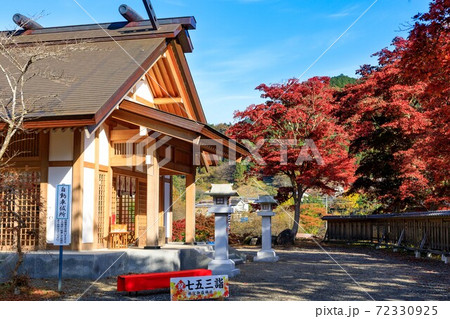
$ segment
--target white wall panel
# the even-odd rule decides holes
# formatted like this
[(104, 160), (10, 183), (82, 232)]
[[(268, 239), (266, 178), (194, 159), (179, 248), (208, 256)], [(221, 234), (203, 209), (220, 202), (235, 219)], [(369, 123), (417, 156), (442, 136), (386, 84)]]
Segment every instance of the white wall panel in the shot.
[(86, 162), (95, 163), (95, 134), (91, 134), (91, 135), (88, 139), (85, 134), (84, 143), (84, 161)]
[(109, 164), (109, 145), (108, 138), (106, 132), (102, 127), (99, 132), (99, 164), (102, 165), (108, 166)]
[(49, 161), (69, 161), (73, 160), (73, 132), (70, 130), (66, 130), (63, 132), (60, 130), (50, 130), (49, 154)]
[(147, 82), (148, 81), (139, 81), (137, 85), (136, 86), (136, 95), (147, 100), (147, 101), (152, 102), (154, 101), (154, 97), (153, 96), (150, 88)]
[(90, 168), (84, 168), (83, 196), (83, 211), (82, 234), (82, 243), (93, 243), (94, 239), (94, 196), (95, 188), (94, 190), (95, 179), (95, 170)]

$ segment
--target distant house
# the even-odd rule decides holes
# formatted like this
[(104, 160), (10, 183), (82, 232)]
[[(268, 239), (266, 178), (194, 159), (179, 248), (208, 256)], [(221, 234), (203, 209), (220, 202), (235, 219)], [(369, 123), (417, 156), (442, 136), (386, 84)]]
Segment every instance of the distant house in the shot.
[[(0, 246), (2, 250), (13, 250), (11, 209), (27, 215), (27, 222), (22, 235), (22, 243), (26, 250), (53, 249), (55, 212), (55, 189), (58, 184), (72, 185), (71, 250), (89, 250), (109, 247), (108, 240), (113, 225), (125, 225), (129, 242), (140, 246), (157, 246), (171, 239), (172, 181), (172, 175), (186, 175), (186, 241), (193, 244), (195, 231), (195, 167), (214, 165), (218, 155), (227, 157), (229, 144), (236, 148), (237, 158), (249, 155), (245, 148), (208, 126), (185, 55), (193, 50), (188, 31), (197, 28), (194, 17), (171, 18), (150, 20), (124, 21), (113, 23), (30, 29), (17, 33), (14, 37), (18, 50), (42, 43), (48, 51), (69, 43), (84, 45), (88, 50), (70, 51), (63, 61), (36, 62), (36, 67), (45, 70), (56, 68), (74, 80), (68, 85), (61, 85), (36, 77), (28, 83), (24, 93), (30, 98), (51, 94), (58, 96), (50, 103), (41, 105), (25, 124), (28, 133), (16, 135), (10, 151), (20, 153), (10, 163), (32, 187), (37, 196), (31, 197), (24, 191), (23, 196), (12, 201), (13, 208), (0, 205)], [(205, 139), (217, 141), (223, 154), (215, 154), (217, 147), (201, 144)], [(3, 76), (0, 80), (0, 88), (8, 85)], [(154, 142), (162, 140), (164, 145), (152, 147)], [(0, 133), (7, 126), (0, 122)], [(0, 197), (9, 196), (0, 190)], [(0, 63), (8, 63), (1, 57)]]
[(247, 201), (247, 200), (240, 198), (232, 198), (231, 201), (231, 207), (233, 208), (233, 212), (236, 213), (241, 213), (248, 212), (249, 210), (249, 204)]

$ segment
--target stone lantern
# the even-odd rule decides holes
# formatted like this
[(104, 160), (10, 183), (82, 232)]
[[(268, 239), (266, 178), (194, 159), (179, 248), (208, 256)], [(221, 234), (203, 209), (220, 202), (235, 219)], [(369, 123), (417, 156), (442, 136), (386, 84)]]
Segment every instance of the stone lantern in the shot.
[(272, 237), (271, 232), (271, 217), (276, 214), (272, 211), (272, 205), (277, 204), (277, 203), (272, 196), (268, 196), (259, 196), (258, 200), (254, 203), (260, 204), (261, 208), (257, 215), (262, 217), (262, 248), (254, 259), (254, 261), (261, 262), (275, 262), (279, 260), (279, 258), (274, 251), (271, 246), (271, 241)]
[(239, 269), (235, 269), (235, 264), (233, 260), (229, 259), (228, 236), (228, 218), (231, 213), (233, 213), (233, 209), (230, 206), (230, 196), (238, 196), (238, 193), (232, 189), (232, 184), (212, 184), (211, 190), (205, 193), (213, 197), (214, 204), (207, 212), (215, 214), (215, 250), (214, 259), (208, 265), (208, 269), (212, 270), (213, 275), (226, 275), (232, 277), (240, 273)]

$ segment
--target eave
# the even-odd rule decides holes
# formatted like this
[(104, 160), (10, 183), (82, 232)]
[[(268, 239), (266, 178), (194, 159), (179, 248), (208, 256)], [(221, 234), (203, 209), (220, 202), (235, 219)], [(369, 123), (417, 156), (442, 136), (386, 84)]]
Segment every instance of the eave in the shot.
[[(124, 100), (120, 105), (118, 110), (113, 113), (113, 117), (122, 118), (128, 113), (137, 120), (137, 117), (146, 118), (149, 122), (161, 124), (173, 129), (176, 131), (181, 140), (184, 133), (186, 136), (185, 141), (193, 142), (193, 138), (197, 136), (208, 139), (219, 141), (226, 149), (234, 149), (238, 155), (236, 157), (250, 156), (250, 154), (246, 147), (238, 143), (226, 136), (215, 130), (206, 124), (198, 122), (156, 109), (147, 107), (131, 101)], [(228, 157), (226, 152), (224, 152), (223, 156)], [(144, 123), (135, 123), (134, 124), (139, 125)]]

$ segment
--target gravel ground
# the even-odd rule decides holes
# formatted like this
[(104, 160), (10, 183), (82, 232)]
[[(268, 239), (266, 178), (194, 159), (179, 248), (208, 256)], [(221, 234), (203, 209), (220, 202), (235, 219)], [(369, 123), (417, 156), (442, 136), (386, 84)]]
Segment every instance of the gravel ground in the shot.
[[(450, 300), (450, 288), (448, 280), (450, 276), (450, 264), (444, 264), (441, 260), (427, 258), (417, 259), (410, 254), (393, 252), (388, 250), (376, 250), (370, 247), (339, 245), (323, 245), (329, 256), (315, 244), (304, 242), (297, 247), (275, 249), (280, 259), (277, 263), (261, 263), (249, 262), (237, 266), (241, 271), (240, 275), (230, 280), (230, 301), (283, 300), (337, 301), (346, 300), (350, 301), (365, 300)], [(116, 292), (116, 278), (107, 278), (94, 283), (84, 280), (64, 280), (63, 285), (64, 294), (61, 300), (88, 300), (169, 301), (169, 295), (167, 290), (155, 292), (140, 292), (136, 295)], [(54, 289), (58, 283), (54, 280), (32, 280), (35, 287)], [(242, 247), (238, 249), (250, 256), (255, 256), (258, 249), (246, 247)]]

